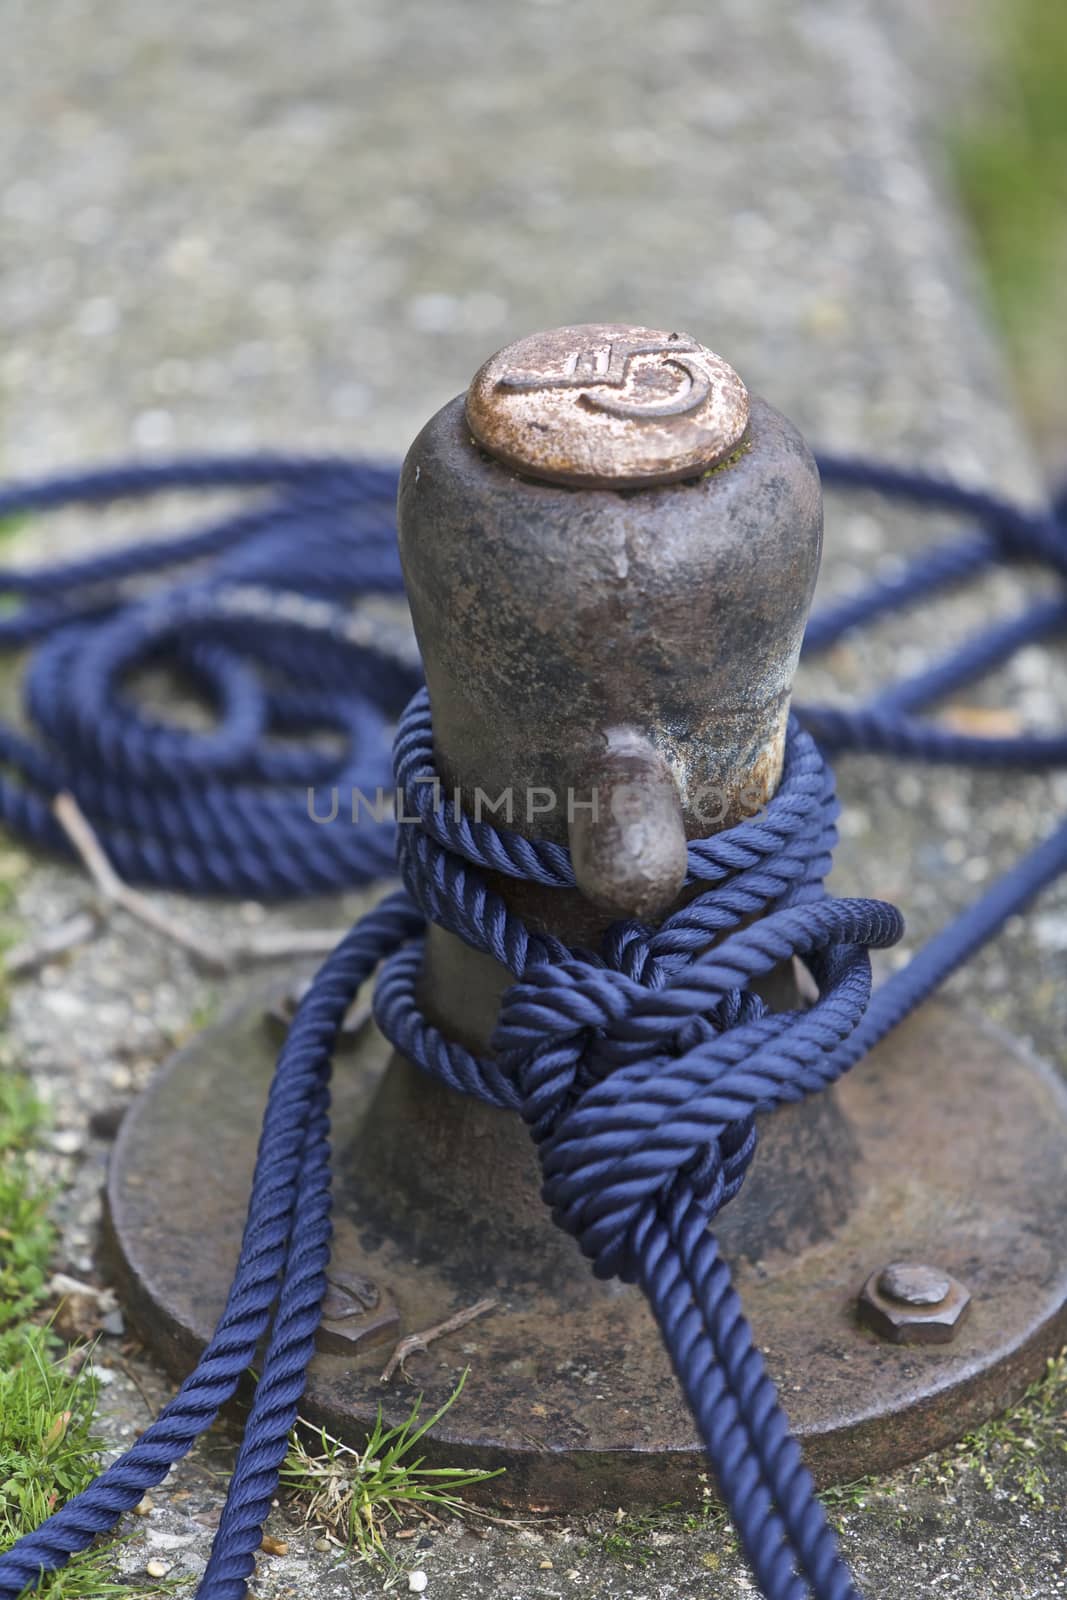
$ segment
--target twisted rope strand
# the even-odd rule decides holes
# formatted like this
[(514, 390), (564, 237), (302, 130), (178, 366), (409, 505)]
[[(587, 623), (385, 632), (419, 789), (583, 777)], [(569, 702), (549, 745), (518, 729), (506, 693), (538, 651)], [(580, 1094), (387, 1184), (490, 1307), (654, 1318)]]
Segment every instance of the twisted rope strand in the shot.
[[(341, 460), (266, 454), (227, 461), (203, 459), (65, 475), (0, 491), (0, 517), (179, 491), (241, 491), (259, 499), (189, 532), (33, 572), (0, 571), (0, 587), (19, 603), (0, 623), (0, 647), (37, 641), (24, 686), (29, 736), (0, 726), (0, 820), (47, 849), (67, 848), (49, 803), (69, 788), (124, 878), (188, 890), (275, 898), (363, 884), (389, 870), (394, 848), (405, 889), (384, 900), (337, 945), (297, 1011), (270, 1088), (239, 1261), (224, 1313), (197, 1367), (149, 1430), (90, 1486), (0, 1557), (0, 1600), (12, 1600), (105, 1531), (178, 1461), (231, 1397), (269, 1328), (267, 1349), (199, 1600), (241, 1600), (314, 1348), (329, 1250), (329, 1079), (332, 1042), (354, 992), (378, 968), (374, 1015), (399, 1050), (452, 1087), (522, 1114), (540, 1155), (546, 1204), (602, 1274), (638, 1283), (648, 1297), (748, 1559), (767, 1600), (859, 1600), (753, 1341), (709, 1222), (738, 1193), (756, 1148), (755, 1113), (827, 1087), (1067, 866), (1067, 821), (871, 996), (870, 952), (900, 937), (900, 915), (878, 902), (826, 896), (838, 804), (822, 750), (875, 750), (912, 759), (1033, 767), (1067, 764), (1067, 735), (985, 741), (945, 729), (915, 713), (1067, 621), (1063, 594), (989, 629), (944, 660), (857, 708), (801, 707), (789, 731), (781, 789), (760, 816), (689, 846), (690, 902), (654, 931), (632, 921), (611, 928), (599, 953), (578, 952), (530, 931), (485, 883), (486, 870), (555, 887), (575, 883), (567, 851), (467, 817), (437, 783), (428, 699), (414, 670), (380, 648), (350, 606), (401, 587), (392, 520), (393, 471)], [(1010, 560), (1043, 563), (1061, 584), (1067, 573), (1067, 493), (1038, 513), (921, 473), (823, 456), (824, 480), (967, 517), (971, 530), (912, 559), (901, 573), (811, 619), (805, 648), (826, 649), (846, 631)], [(496, 958), (516, 980), (504, 999), (491, 1057), (478, 1058), (431, 1027), (415, 996), (424, 934), (431, 920)], [(374, 794), (388, 779), (384, 730), (408, 700), (394, 743), (395, 774), (412, 827), (323, 827), (311, 792)], [(212, 705), (216, 723), (204, 734), (150, 719), (124, 690), (129, 674), (147, 665), (169, 667)], [(803, 956), (819, 990), (809, 1011), (769, 1013), (751, 984), (790, 956)]]
[[(288, 1262), (301, 1175), (314, 1116), (321, 1116), (331, 1048), (355, 990), (373, 970), (381, 952), (421, 929), (421, 921), (403, 894), (393, 895), (367, 916), (338, 944), (300, 1004), (278, 1061), (266, 1108), (241, 1251), (226, 1307), (197, 1367), (147, 1431), (89, 1487), (0, 1557), (0, 1596), (12, 1600), (106, 1531), (164, 1477), (210, 1425), (254, 1361)], [(292, 1278), (278, 1315), (310, 1314), (317, 1325), (322, 1290), (315, 1281)], [(245, 1435), (252, 1453), (264, 1447), (258, 1428)], [(245, 1522), (236, 1558), (251, 1541), (252, 1528)], [(220, 1547), (223, 1556), (232, 1557), (229, 1530)], [(201, 1587), (201, 1595), (217, 1600), (212, 1588)], [(302, 1391), (306, 1360), (297, 1377)], [(250, 1549), (259, 1547), (260, 1528)], [(299, 1288), (300, 1302), (289, 1298)]]

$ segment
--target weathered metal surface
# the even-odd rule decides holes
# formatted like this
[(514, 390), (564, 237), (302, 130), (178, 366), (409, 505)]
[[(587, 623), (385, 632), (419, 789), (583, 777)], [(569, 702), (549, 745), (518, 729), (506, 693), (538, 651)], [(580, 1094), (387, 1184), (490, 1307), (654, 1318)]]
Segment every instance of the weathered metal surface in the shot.
[[(839, 1096), (863, 1174), (852, 1207), (831, 1212), (806, 1245), (766, 1223), (785, 1202), (774, 1155), (764, 1149), (719, 1229), (754, 1329), (815, 1473), (822, 1483), (880, 1471), (944, 1445), (1014, 1400), (1067, 1336), (1067, 1242), (1062, 1225), (1063, 1156), (1067, 1141), (1067, 1099), (1052, 1074), (993, 1028), (934, 1001), (847, 1076)], [(410, 1361), (411, 1375), (432, 1405), (443, 1401), (469, 1364), (464, 1394), (425, 1443), (431, 1460), (508, 1467), (489, 1491), (498, 1501), (563, 1509), (695, 1498), (703, 1460), (647, 1307), (637, 1290), (595, 1282), (576, 1248), (542, 1216), (525, 1255), (515, 1248), (490, 1278), (495, 1241), (478, 1243), (492, 1216), (484, 1191), (507, 1188), (506, 1169), (487, 1171), (474, 1195), (466, 1187), (478, 1157), (439, 1181), (462, 1225), (438, 1257), (421, 1254), (429, 1224), (417, 1207), (393, 1218), (359, 1156), (368, 1105), (381, 1084), (387, 1048), (371, 1028), (338, 1065), (334, 1112), (338, 1218), (331, 1273), (369, 1279), (398, 1311), (397, 1337), (431, 1326), (472, 1301), (490, 1281), (501, 1309)], [(208, 1031), (171, 1062), (130, 1112), (119, 1137), (108, 1186), (110, 1254), (132, 1317), (175, 1374), (186, 1371), (221, 1310), (235, 1262), (273, 1051), (258, 1005)], [(971, 1289), (972, 1311), (951, 1346), (892, 1345), (859, 1324), (855, 1301), (862, 1284), (888, 1260), (931, 1261)], [(382, 1388), (383, 1342), (316, 1356), (302, 1411), (353, 1442), (363, 1436), (381, 1403), (389, 1423), (407, 1415), (411, 1390), (400, 1381)], [(754, 1255), (741, 1247), (762, 1231), (766, 1248)], [(553, 1269), (566, 1253), (577, 1264), (574, 1272)], [(518, 1119), (495, 1114), (525, 1140)]]
[(718, 463), (741, 442), (748, 420), (748, 397), (744, 384), (727, 362), (684, 333), (613, 324), (588, 324), (539, 332), (515, 342), (486, 361), (471, 383), (466, 402), (467, 421), (477, 441), (498, 460), (531, 477), (584, 487), (636, 487), (693, 477)]
[[(681, 901), (685, 837), (704, 835), (758, 810), (778, 784), (792, 679), (822, 550), (818, 474), (807, 446), (785, 418), (754, 396), (743, 452), (698, 481), (629, 491), (579, 490), (521, 479), (472, 443), (462, 398), (447, 405), (423, 429), (403, 464), (398, 530), (407, 588), (432, 702), (437, 765), (445, 787), (471, 813), (493, 814), (523, 835), (570, 842), (580, 890), (572, 893), (494, 876), (490, 885), (527, 921), (575, 945), (596, 946), (605, 927), (621, 915), (659, 916)], [(574, 1250), (544, 1232), (538, 1168), (524, 1128), (489, 1108), (461, 1100), (398, 1059), (377, 1093), (357, 1138), (359, 1162), (379, 1225), (404, 1233), (420, 1260), (450, 1258), (478, 1293), (516, 1272), (570, 1281), (590, 1305), (598, 1302)], [(774, 1203), (751, 1226), (749, 1248), (759, 1253), (772, 1235), (805, 1245), (852, 1199), (854, 1144), (831, 1095), (792, 1111), (771, 1130), (767, 1166), (777, 1173)], [(508, 973), (436, 926), (429, 931), (420, 991), (423, 1007), (438, 1026), (473, 1049), (486, 1050)], [(786, 1004), (796, 1000), (788, 973), (779, 983)], [(511, 808), (487, 813), (504, 796)]]
[(862, 1289), (858, 1303), (859, 1319), (881, 1337), (898, 1344), (945, 1344), (955, 1339), (970, 1308), (971, 1296), (966, 1287), (950, 1275), (924, 1264), (901, 1262), (872, 1273)]
[[(463, 804), (529, 835), (567, 840), (569, 791), (583, 799), (610, 729), (631, 729), (647, 737), (676, 778), (689, 837), (702, 836), (752, 813), (774, 792), (780, 773), (788, 700), (818, 569), (823, 521), (818, 476), (810, 450), (789, 422), (754, 396), (746, 447), (730, 464), (694, 482), (620, 493), (521, 481), (472, 443), (460, 396), (431, 418), (406, 455), (397, 506), (404, 576), (433, 708), (436, 752), (446, 793), (458, 788)], [(510, 811), (487, 808), (510, 794)]]

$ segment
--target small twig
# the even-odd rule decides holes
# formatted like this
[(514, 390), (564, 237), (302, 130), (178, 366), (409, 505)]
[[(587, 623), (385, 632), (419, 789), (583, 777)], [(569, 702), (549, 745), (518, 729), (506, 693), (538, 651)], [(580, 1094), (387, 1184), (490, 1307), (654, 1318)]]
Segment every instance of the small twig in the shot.
[(101, 920), (99, 914), (89, 910), (82, 910), (58, 926), (47, 931), (39, 937), (20, 944), (11, 949), (4, 959), (4, 969), (9, 978), (20, 978), (33, 974), (55, 957), (63, 954), (93, 938), (100, 928)]
[(74, 796), (66, 792), (58, 794), (52, 804), (53, 812), (105, 901), (124, 910), (130, 915), (184, 950), (199, 968), (217, 975), (228, 971), (230, 963), (226, 957), (209, 946), (201, 934), (194, 934), (163, 912), (144, 896), (126, 884), (117, 874)]
[[(187, 953), (198, 970), (217, 976), (226, 975), (248, 964), (327, 954), (333, 950), (342, 934), (342, 929), (304, 929), (266, 930), (233, 940), (225, 951), (156, 906), (150, 899), (131, 887), (118, 875), (74, 796), (66, 792), (57, 795), (52, 804), (53, 812), (105, 902), (124, 911)], [(14, 955), (22, 960), (21, 970), (29, 970), (37, 948), (30, 946)], [(68, 948), (80, 940), (66, 933), (59, 949)], [(6, 967), (9, 973), (14, 970), (10, 956)], [(56, 930), (52, 938), (57, 939), (63, 930)]]
[(482, 1299), (423, 1332), (411, 1333), (398, 1342), (380, 1376), (380, 1383), (388, 1383), (398, 1370), (407, 1378), (404, 1363), (413, 1353), (426, 1351), (432, 1342), (463, 1327), (475, 1319), (495, 1309), (498, 1303), (492, 1299)]
[(125, 1358), (119, 1356), (118, 1365), (124, 1374), (139, 1394), (150, 1417), (154, 1418), (159, 1408), (148, 1395), (141, 1381)]

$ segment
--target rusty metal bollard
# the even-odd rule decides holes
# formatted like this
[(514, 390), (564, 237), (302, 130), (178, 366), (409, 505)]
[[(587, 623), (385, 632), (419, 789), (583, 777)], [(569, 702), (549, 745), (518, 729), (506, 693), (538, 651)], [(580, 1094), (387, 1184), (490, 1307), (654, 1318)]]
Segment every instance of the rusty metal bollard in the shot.
[[(746, 389), (724, 361), (680, 334), (594, 324), (523, 340), (486, 362), (469, 389), (430, 420), (408, 452), (401, 477), (398, 524), (406, 587), (426, 671), (442, 785), (468, 812), (571, 847), (580, 890), (545, 889), (494, 874), (493, 887), (525, 920), (573, 945), (594, 946), (617, 917), (659, 919), (681, 901), (686, 841), (758, 813), (779, 782), (790, 693), (819, 563), (822, 521), (818, 476), (809, 449), (790, 423)], [(461, 1097), (400, 1060), (391, 1066), (355, 1150), (381, 1223), (404, 1229), (417, 1256), (449, 1254), (479, 1292), (512, 1281), (531, 1254), (587, 1299), (589, 1272), (568, 1239), (547, 1240), (535, 1154), (518, 1119)], [(789, 1193), (726, 1228), (754, 1258), (770, 1246), (761, 1215), (798, 1248), (825, 1233), (850, 1197), (849, 1143), (831, 1094), (775, 1119), (765, 1135), (771, 1146), (800, 1143)], [(487, 1049), (508, 973), (441, 928), (430, 927), (420, 998), (433, 1023), (480, 1053)], [(773, 1153), (759, 1164), (766, 1175), (778, 1167)], [(589, 409), (590, 394), (612, 409)]]
[[(431, 698), (437, 768), (465, 811), (570, 847), (578, 888), (548, 890), (498, 875), (492, 885), (533, 927), (588, 947), (620, 916), (656, 922), (685, 899), (685, 843), (759, 811), (779, 779), (788, 702), (821, 554), (822, 508), (815, 462), (797, 430), (697, 341), (675, 331), (593, 324), (535, 336), (498, 353), (422, 430), (404, 461), (399, 500), (400, 555)], [(941, 1004), (928, 1004), (832, 1092), (775, 1114), (743, 1191), (715, 1224), (811, 1465), (823, 1480), (882, 1469), (946, 1442), (1017, 1390), (1056, 1341), (1063, 1299), (1056, 1198), (1064, 1112), (1039, 1068), (992, 1030)], [(329, 1314), (303, 1409), (310, 1418), (357, 1439), (382, 1405), (388, 1422), (405, 1416), (410, 1397), (377, 1381), (390, 1345), (491, 1293), (497, 1310), (433, 1346), (417, 1373), (428, 1402), (441, 1404), (470, 1365), (464, 1397), (428, 1442), (431, 1459), (508, 1469), (491, 1493), (511, 1503), (563, 1507), (651, 1503), (692, 1495), (703, 1458), (646, 1305), (634, 1290), (593, 1279), (572, 1241), (546, 1223), (535, 1156), (518, 1118), (447, 1090), (389, 1051), (369, 1027), (338, 1057), (335, 1114), (337, 1217)], [(183, 1369), (209, 1332), (228, 1285), (272, 1053), (260, 1009), (246, 1007), (181, 1054), (131, 1114), (117, 1148), (108, 1188), (110, 1251), (135, 1320), (168, 1362)], [(971, 1292), (972, 1311), (952, 1345), (923, 1347), (921, 1368), (858, 1322), (855, 1296), (881, 1262), (932, 1261)], [(420, 1000), (439, 1029), (480, 1052), (487, 1049), (508, 973), (440, 928), (430, 928)], [(770, 980), (772, 1003), (800, 1004), (792, 970)], [(1028, 1219), (1018, 1237), (993, 1225), (991, 1208)]]

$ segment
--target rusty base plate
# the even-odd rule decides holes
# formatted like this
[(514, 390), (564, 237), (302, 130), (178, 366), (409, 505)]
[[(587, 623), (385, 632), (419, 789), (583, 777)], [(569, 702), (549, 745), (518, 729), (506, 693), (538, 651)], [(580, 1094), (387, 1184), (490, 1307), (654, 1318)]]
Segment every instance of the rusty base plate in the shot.
[[(946, 1444), (1013, 1401), (1067, 1336), (1067, 1235), (1062, 1212), (1067, 1150), (1067, 1098), (1050, 1071), (989, 1025), (940, 1003), (930, 1003), (848, 1076), (839, 1097), (860, 1151), (857, 1201), (834, 1235), (802, 1251), (737, 1264), (738, 1288), (809, 1463), (822, 1483), (882, 1471)], [(359, 1126), (388, 1055), (370, 1027), (337, 1059), (335, 1076), (336, 1230), (328, 1319), (302, 1408), (306, 1417), (357, 1443), (381, 1406), (389, 1423), (408, 1415), (416, 1387), (436, 1407), (470, 1368), (463, 1394), (427, 1443), (429, 1460), (508, 1470), (488, 1487), (496, 1502), (559, 1509), (660, 1503), (693, 1497), (704, 1462), (653, 1322), (637, 1290), (592, 1281), (581, 1297), (502, 1262), (499, 1308), (411, 1358), (410, 1381), (378, 1379), (397, 1338), (436, 1324), (483, 1294), (442, 1261), (421, 1263), (364, 1208), (352, 1155)], [(212, 1028), (172, 1060), (129, 1112), (115, 1150), (108, 1187), (110, 1260), (137, 1328), (175, 1376), (187, 1372), (221, 1310), (238, 1249), (260, 1119), (276, 1045), (257, 1005)], [(899, 1260), (927, 1261), (956, 1277), (973, 1296), (969, 1315), (952, 1344), (888, 1344), (859, 1322), (856, 1297), (875, 1268)]]

